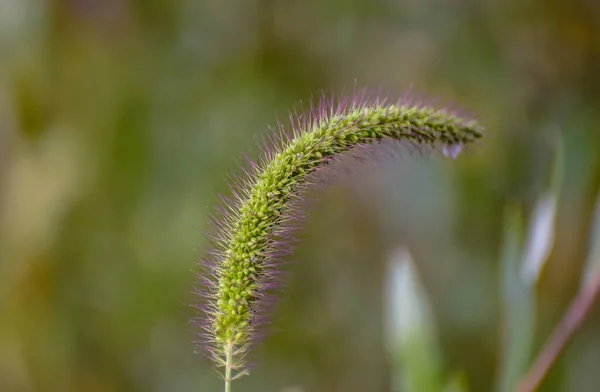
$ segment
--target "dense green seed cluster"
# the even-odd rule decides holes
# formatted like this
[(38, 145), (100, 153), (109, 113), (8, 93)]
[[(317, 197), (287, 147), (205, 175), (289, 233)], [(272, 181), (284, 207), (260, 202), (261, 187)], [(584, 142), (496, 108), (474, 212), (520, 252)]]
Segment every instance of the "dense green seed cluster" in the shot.
[(323, 115), (295, 132), (296, 136), (271, 155), (269, 160), (262, 163), (241, 194), (238, 209), (233, 209), (223, 241), (224, 245), (222, 258), (214, 272), (215, 283), (209, 308), (209, 327), (210, 343), (213, 355), (218, 364), (242, 373), (244, 355), (254, 333), (253, 310), (261, 304), (257, 295), (263, 287), (262, 279), (268, 272), (264, 268), (268, 252), (278, 245), (272, 241), (272, 235), (284, 216), (289, 201), (310, 172), (327, 159), (358, 145), (386, 138), (411, 141), (418, 144), (462, 145), (471, 143), (481, 136), (481, 127), (473, 121), (467, 121), (446, 111), (426, 107), (387, 105), (362, 105), (339, 112), (328, 118)]

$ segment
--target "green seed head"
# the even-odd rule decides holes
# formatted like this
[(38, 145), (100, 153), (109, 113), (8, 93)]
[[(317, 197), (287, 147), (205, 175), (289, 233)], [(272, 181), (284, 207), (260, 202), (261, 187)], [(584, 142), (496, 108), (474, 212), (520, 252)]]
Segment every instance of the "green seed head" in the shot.
[(230, 379), (246, 374), (245, 359), (249, 348), (261, 335), (261, 327), (268, 322), (266, 309), (274, 302), (274, 292), (280, 280), (282, 257), (290, 251), (290, 242), (294, 241), (291, 223), (298, 212), (291, 207), (290, 201), (299, 195), (299, 190), (311, 175), (329, 160), (357, 146), (370, 144), (386, 139), (411, 142), (418, 145), (441, 146), (453, 156), (464, 145), (471, 144), (481, 137), (482, 128), (474, 121), (467, 120), (446, 110), (405, 103), (388, 104), (379, 100), (370, 101), (362, 97), (355, 97), (351, 103), (322, 101), (310, 117), (299, 117), (292, 136), (278, 136), (259, 163), (250, 163), (253, 169), (243, 184), (234, 190), (234, 200), (225, 200), (222, 212), (215, 222), (219, 232), (216, 238), (217, 248), (206, 262), (207, 275), (201, 280), (202, 314), (196, 321), (203, 327), (202, 342), (217, 365), (225, 367), (225, 378)]

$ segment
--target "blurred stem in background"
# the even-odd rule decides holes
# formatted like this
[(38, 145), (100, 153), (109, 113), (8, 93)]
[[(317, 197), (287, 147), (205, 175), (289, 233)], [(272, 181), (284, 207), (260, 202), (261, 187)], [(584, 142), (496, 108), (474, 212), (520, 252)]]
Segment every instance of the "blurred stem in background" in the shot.
[(587, 266), (582, 277), (579, 293), (573, 301), (553, 333), (541, 351), (528, 372), (522, 379), (517, 388), (517, 392), (530, 392), (536, 390), (570, 340), (583, 323), (600, 296), (600, 193), (597, 199), (590, 239), (590, 250), (588, 255)]
[(552, 366), (564, 349), (577, 330), (579, 329), (597, 300), (600, 293), (600, 274), (598, 274), (592, 283), (583, 288), (574, 300), (552, 335), (544, 346), (528, 372), (519, 383), (516, 392), (531, 392), (536, 390), (540, 385)]

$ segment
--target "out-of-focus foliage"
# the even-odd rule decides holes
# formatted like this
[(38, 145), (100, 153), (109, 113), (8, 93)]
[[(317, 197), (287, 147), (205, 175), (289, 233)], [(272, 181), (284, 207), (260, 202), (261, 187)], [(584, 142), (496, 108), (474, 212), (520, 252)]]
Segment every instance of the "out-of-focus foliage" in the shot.
[(416, 273), (414, 262), (408, 250), (400, 248), (390, 255), (389, 266), (387, 273), (387, 305), (386, 309), (387, 321), (387, 348), (397, 360), (394, 364), (395, 371), (393, 375), (395, 389), (415, 391), (442, 391), (442, 373), (440, 369), (440, 353), (439, 344), (435, 329), (435, 322), (431, 313), (430, 305), (426, 293), (421, 286), (419, 278)]
[(554, 245), (554, 236), (557, 204), (559, 203), (560, 189), (563, 179), (563, 168), (564, 162), (562, 140), (558, 137), (554, 156), (548, 177), (549, 183), (533, 206), (526, 233), (524, 232), (523, 221), (519, 206), (507, 205), (501, 247), (501, 271), (500, 276), (503, 307), (502, 316), (503, 320), (501, 346), (501, 359), (498, 364), (498, 378), (497, 391), (513, 391), (520, 379), (528, 369), (533, 359), (532, 349), (535, 336), (537, 313), (535, 305), (536, 294), (535, 288)]
[[(454, 161), (408, 155), (380, 163), (370, 177), (355, 178), (352, 188), (341, 183), (323, 191), (291, 265), (288, 288), (272, 323), (277, 333), (255, 352), (256, 370), (233, 387), (240, 391), (391, 391), (393, 366), (384, 332), (386, 255), (402, 243), (410, 247), (435, 317), (445, 375), (461, 374), (458, 384), (471, 391), (489, 391), (497, 378), (504, 307), (499, 280), (504, 206), (521, 204), (527, 217), (546, 188), (557, 128), (564, 138), (564, 179), (557, 209), (553, 249), (536, 284), (536, 352), (577, 290), (589, 246), (589, 234), (600, 183), (600, 5), (590, 0), (469, 1), (311, 0), (1, 0), (0, 7), (0, 389), (4, 391), (213, 391), (223, 387), (208, 363), (192, 352), (190, 328), (192, 269), (204, 246), (202, 235), (218, 191), (226, 191), (224, 179), (242, 153), (255, 157), (257, 136), (298, 101), (306, 101), (321, 88), (340, 92), (358, 85), (380, 86), (394, 97), (409, 88), (467, 107), (486, 126), (488, 137), (478, 147)], [(595, 311), (542, 387), (543, 391), (595, 391), (600, 383), (600, 315)]]

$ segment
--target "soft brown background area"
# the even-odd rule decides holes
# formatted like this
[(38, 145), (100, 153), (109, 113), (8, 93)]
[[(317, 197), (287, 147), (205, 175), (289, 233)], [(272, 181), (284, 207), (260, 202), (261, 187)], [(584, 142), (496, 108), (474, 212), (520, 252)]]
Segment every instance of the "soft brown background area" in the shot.
[[(508, 203), (523, 204), (528, 210), (547, 185), (547, 167), (552, 154), (551, 136), (558, 129), (563, 133), (566, 156), (565, 175), (559, 209), (555, 248), (538, 286), (538, 348), (577, 289), (581, 266), (586, 255), (591, 213), (600, 182), (600, 5), (594, 0), (473, 1), (313, 0), (1, 0), (0, 5), (0, 391), (216, 391), (223, 387), (208, 363), (192, 352), (193, 334), (187, 323), (194, 266), (204, 247), (201, 233), (227, 175), (243, 152), (253, 156), (256, 138), (297, 102), (306, 101), (320, 89), (351, 92), (356, 84), (380, 87), (397, 97), (409, 88), (467, 108), (488, 128), (483, 144), (454, 162), (436, 158), (386, 160), (348, 188), (343, 181), (323, 191), (294, 258), (286, 294), (273, 319), (276, 332), (256, 353), (257, 371), (234, 386), (235, 391), (389, 391), (392, 368), (383, 334), (382, 286), (387, 255), (400, 244), (410, 245), (433, 303), (442, 343), (443, 363), (448, 371), (465, 371), (472, 391), (491, 391), (497, 365), (501, 320), (498, 267), (503, 208)], [(541, 390), (548, 391), (597, 391), (600, 384), (600, 314), (597, 308)]]

